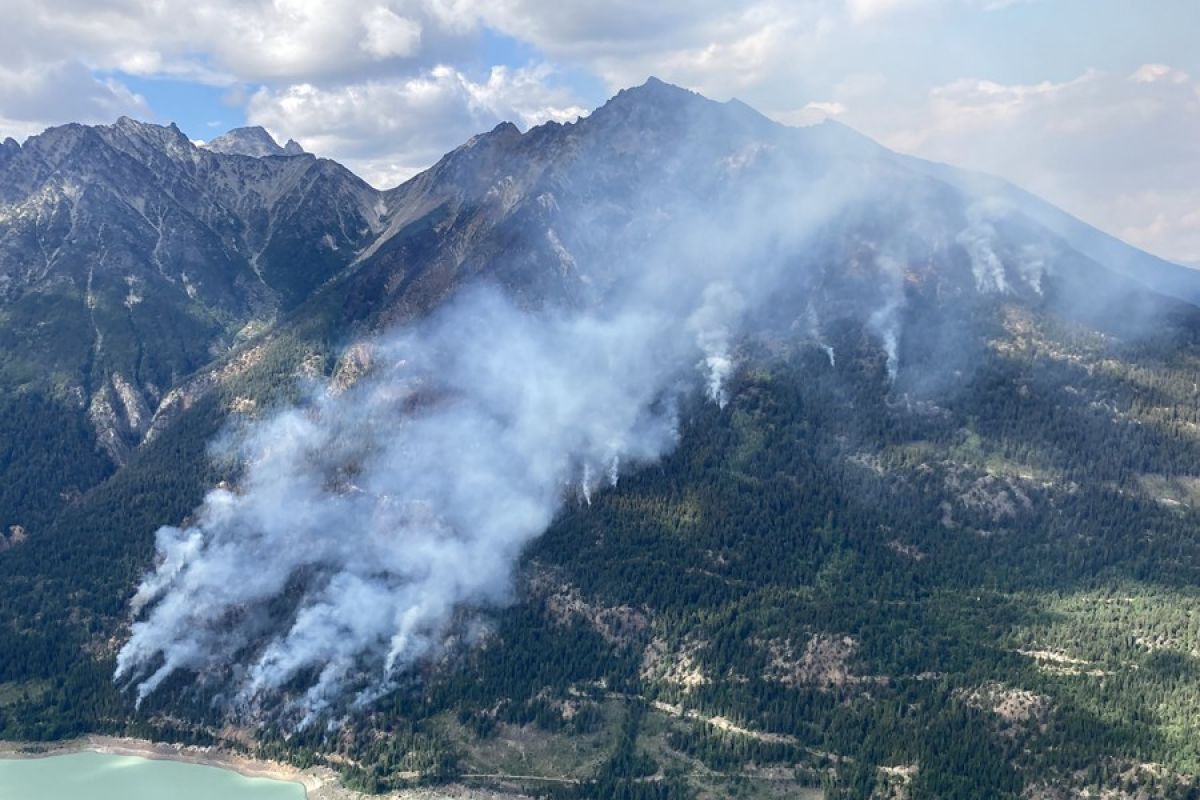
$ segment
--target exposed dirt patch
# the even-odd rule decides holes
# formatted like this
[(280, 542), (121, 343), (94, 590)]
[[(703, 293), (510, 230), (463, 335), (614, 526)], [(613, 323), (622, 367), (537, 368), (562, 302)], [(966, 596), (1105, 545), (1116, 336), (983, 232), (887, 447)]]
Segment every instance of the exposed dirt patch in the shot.
[(1138, 483), (1144, 491), (1164, 506), (1192, 508), (1200, 507), (1200, 477), (1192, 476), (1167, 476), (1152, 474), (1145, 474), (1138, 477)]
[(787, 735), (753, 730), (739, 725), (733, 721), (723, 716), (708, 716), (694, 709), (685, 709), (681, 706), (663, 701), (655, 701), (651, 704), (654, 709), (676, 717), (702, 722), (723, 731), (765, 742), (780, 743), (799, 745), (799, 741), (794, 737)]
[[(1030, 784), (1021, 795), (1026, 800), (1156, 800), (1163, 797), (1168, 788), (1187, 787), (1188, 777), (1171, 771), (1163, 765), (1151, 762), (1135, 763), (1129, 762), (1104, 787), (1084, 786), (1068, 788), (1041, 783)], [(1087, 773), (1081, 771), (1074, 775), (1081, 783), (1086, 783)], [(1181, 790), (1179, 796), (1184, 796)]]
[(711, 679), (702, 671), (697, 654), (705, 643), (693, 640), (685, 642), (676, 652), (672, 652), (667, 642), (656, 636), (644, 648), (640, 672), (642, 679), (648, 681), (660, 681), (681, 687), (686, 691), (691, 691), (700, 686), (710, 683)]
[(233, 399), (229, 404), (229, 411), (235, 414), (246, 415), (252, 414), (257, 409), (257, 402), (252, 398), (244, 396), (240, 396)]
[(906, 765), (880, 766), (879, 770), (881, 779), (871, 795), (872, 800), (908, 800), (911, 796), (911, 785), (919, 770), (917, 764), (908, 764)]
[(1030, 691), (1011, 687), (995, 681), (961, 694), (967, 703), (981, 709), (994, 713), (998, 719), (1000, 731), (1003, 735), (1012, 736), (1032, 730), (1044, 730), (1053, 707), (1050, 698)]
[(373, 348), (368, 343), (360, 342), (348, 348), (339, 359), (330, 382), (331, 391), (336, 394), (340, 394), (352, 386), (371, 370), (374, 360)]
[(887, 543), (888, 548), (900, 556), (907, 559), (915, 561), (922, 561), (928, 556), (924, 552), (914, 545), (903, 543), (898, 539), (894, 539)]
[(1021, 513), (1032, 509), (1032, 502), (1018, 481), (1006, 476), (986, 475), (972, 480), (959, 470), (951, 470), (946, 475), (945, 488), (956, 496), (958, 505), (969, 511), (979, 512), (988, 516), (994, 522), (1010, 519)]
[(1063, 675), (1083, 675), (1095, 677), (1106, 676), (1108, 672), (1093, 665), (1088, 661), (1072, 657), (1060, 651), (1046, 650), (1018, 650), (1017, 652), (1034, 660), (1038, 668), (1045, 672)]
[(788, 686), (813, 686), (829, 688), (867, 682), (878, 683), (884, 678), (855, 675), (849, 665), (859, 646), (858, 641), (849, 636), (836, 636), (822, 633), (812, 636), (801, 650), (793, 641), (775, 639), (760, 643), (767, 651), (770, 657), (770, 667), (766, 677)]
[(593, 627), (605, 640), (614, 645), (629, 646), (643, 640), (650, 623), (649, 610), (636, 608), (627, 605), (607, 606), (592, 602), (585, 598), (577, 588), (545, 571), (539, 571), (528, 579), (528, 590), (533, 596), (541, 598), (552, 620), (562, 626), (581, 621)]
[(25, 543), (28, 539), (28, 534), (25, 528), (20, 525), (10, 525), (7, 534), (0, 533), (0, 552), (7, 550)]

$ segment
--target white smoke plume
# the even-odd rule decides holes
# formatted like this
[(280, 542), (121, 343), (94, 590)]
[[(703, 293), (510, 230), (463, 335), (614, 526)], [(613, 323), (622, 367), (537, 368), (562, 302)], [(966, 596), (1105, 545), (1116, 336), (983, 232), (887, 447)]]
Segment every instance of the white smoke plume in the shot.
[[(577, 476), (588, 501), (598, 474), (615, 482), (619, 465), (654, 460), (675, 441), (673, 390), (697, 350), (679, 319), (650, 308), (627, 308), (611, 316), (518, 311), (497, 292), (475, 291), (453, 303), (417, 329), (394, 335), (376, 349), (377, 372), (341, 394), (319, 392), (307, 407), (287, 410), (250, 427), (239, 443), (247, 466), (238, 491), (213, 490), (187, 528), (165, 527), (158, 532), (159, 567), (145, 579), (133, 602), (134, 614), (144, 612), (118, 659), (117, 680), (136, 682), (139, 701), (179, 669), (218, 676), (231, 663), (247, 663), (235, 676), (241, 703), (251, 707), (301, 674), (316, 674), (297, 710), (313, 716), (350, 686), (378, 690), (396, 671), (437, 650), (459, 608), (503, 603), (510, 592), (511, 569), (522, 547), (548, 526)], [(706, 295), (696, 319), (730, 306), (724, 290)], [(273, 606), (281, 596), (293, 598), (286, 611)]]
[(956, 236), (956, 240), (967, 252), (971, 260), (972, 269), (977, 289), (981, 292), (992, 292), (1005, 293), (1010, 291), (1004, 264), (993, 248), (993, 242), (996, 237), (996, 230), (979, 209), (973, 207), (969, 212), (970, 225)]
[[(385, 691), (408, 667), (438, 652), (474, 615), (511, 600), (513, 570), (521, 552), (573, 497), (589, 505), (604, 482), (663, 455), (677, 439), (676, 405), (700, 380), (713, 403), (728, 404), (737, 342), (765, 306), (787, 297), (789, 320), (808, 305), (795, 270), (824, 268), (796, 258), (839, 209), (877, 184), (870, 170), (815, 174), (803, 149), (789, 164), (806, 177), (801, 182), (785, 169), (739, 170), (693, 196), (652, 185), (630, 190), (632, 245), (620, 252), (571, 253), (570, 264), (598, 294), (583, 310), (517, 308), (500, 290), (468, 289), (411, 328), (384, 334), (370, 350), (371, 373), (349, 388), (318, 389), (307, 402), (247, 426), (232, 437), (243, 470), (235, 490), (212, 490), (186, 527), (163, 527), (157, 534), (159, 560), (134, 597), (132, 635), (119, 653), (116, 678), (143, 699), (181, 670), (236, 688), (236, 705), (253, 711), (285, 698), (295, 719), (311, 720), (353, 693), (364, 702)], [(889, 378), (896, 379), (905, 288), (900, 260), (877, 258), (885, 303), (863, 323), (884, 342)], [(690, 157), (696, 164), (724, 164), (722, 148), (701, 139)], [(586, 207), (583, 220), (563, 220), (563, 230), (591, 230)], [(590, 183), (592, 173), (583, 164), (577, 178)]]
[(580, 491), (587, 506), (591, 506), (592, 502), (592, 491), (594, 480), (591, 469), (590, 463), (584, 463), (583, 468), (583, 475), (580, 484)]
[(376, 697), (417, 661), (437, 654), (465, 620), (511, 600), (513, 571), (523, 548), (546, 529), (571, 495), (590, 505), (605, 479), (615, 487), (621, 472), (660, 457), (677, 440), (676, 402), (701, 380), (712, 402), (727, 404), (736, 342), (753, 315), (795, 281), (787, 261), (851, 190), (840, 175), (814, 181), (802, 192), (781, 177), (716, 206), (680, 207), (679, 197), (661, 198), (648, 186), (636, 202), (656, 234), (648, 246), (619, 256), (601, 251), (595, 264), (576, 258), (577, 270), (604, 269), (613, 289), (584, 309), (519, 310), (500, 290), (468, 289), (410, 329), (384, 334), (371, 349), (371, 373), (349, 389), (317, 390), (308, 402), (250, 425), (233, 437), (243, 470), (236, 490), (212, 490), (187, 527), (164, 527), (157, 533), (158, 563), (134, 597), (131, 636), (118, 655), (116, 680), (135, 689), (139, 703), (180, 670), (236, 689), (235, 708), (276, 712), (281, 702), (288, 718), (306, 723), (355, 694), (361, 703)]
[(1009, 250), (1002, 255), (1002, 240), (995, 225), (1016, 211), (1002, 200), (988, 197), (974, 202), (967, 209), (968, 227), (958, 233), (955, 241), (965, 249), (971, 261), (971, 266), (977, 289), (983, 293), (1010, 293), (1014, 288), (1010, 280), (1010, 274), (1031, 289), (1039, 296), (1043, 296), (1043, 283), (1051, 255), (1044, 243), (1028, 244), (1016, 251)]
[(600, 269), (613, 288), (584, 309), (519, 310), (500, 290), (469, 289), (410, 329), (384, 335), (372, 350), (370, 375), (343, 392), (320, 390), (308, 403), (249, 426), (237, 439), (244, 471), (236, 491), (214, 490), (185, 528), (165, 527), (158, 532), (159, 565), (143, 582), (134, 601), (131, 637), (119, 653), (116, 678), (143, 699), (179, 670), (238, 687), (237, 706), (254, 711), (288, 697), (293, 715), (310, 720), (353, 693), (369, 701), (408, 667), (438, 651), (467, 615), (511, 601), (513, 570), (523, 548), (546, 529), (565, 501), (593, 502), (603, 482), (615, 486), (622, 471), (660, 457), (677, 439), (676, 401), (702, 381), (712, 402), (727, 404), (736, 342), (748, 317), (793, 278), (783, 261), (837, 207), (832, 198), (847, 181), (831, 179), (788, 197), (771, 186), (721, 206), (684, 207), (649, 186), (635, 202), (656, 234), (650, 243), (619, 256), (603, 250), (590, 262), (579, 257), (576, 270)]
[(741, 294), (728, 283), (717, 283), (705, 287), (702, 306), (694, 312), (688, 320), (688, 329), (694, 332), (697, 344), (704, 354), (699, 366), (707, 374), (707, 392), (709, 399), (723, 409), (728, 401), (727, 382), (734, 369), (734, 362), (731, 352), (731, 343), (734, 327), (745, 310), (745, 302)]
[(904, 265), (892, 256), (880, 255), (876, 260), (883, 283), (884, 299), (883, 304), (872, 313), (867, 321), (868, 327), (880, 337), (886, 357), (886, 369), (889, 382), (894, 384), (899, 374), (899, 350), (902, 320), (900, 315), (907, 301), (903, 286)]
[[(825, 354), (832, 369), (836, 366), (836, 360), (834, 348), (822, 337), (820, 319), (816, 307), (810, 302), (806, 309), (804, 327), (808, 336)], [(795, 321), (793, 328), (798, 326), (799, 320)]]
[(1019, 268), (1023, 278), (1039, 297), (1044, 294), (1043, 285), (1047, 270), (1048, 255), (1044, 247), (1036, 245), (1026, 245), (1022, 250), (1022, 257), (1019, 263)]

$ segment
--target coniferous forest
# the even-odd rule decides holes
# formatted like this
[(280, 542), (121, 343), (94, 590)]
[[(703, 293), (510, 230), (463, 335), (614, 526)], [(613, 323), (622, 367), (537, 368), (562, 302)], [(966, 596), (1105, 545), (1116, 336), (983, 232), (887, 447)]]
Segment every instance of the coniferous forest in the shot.
[[(806, 340), (746, 338), (727, 407), (695, 399), (682, 409), (679, 447), (590, 499), (569, 502), (550, 530), (523, 554), (515, 604), (486, 611), (491, 630), (483, 642), (428, 665), (335, 733), (320, 725), (285, 734), (262, 733), (258, 753), (299, 763), (336, 763), (350, 785), (370, 792), (453, 780), (506, 786), (558, 798), (771, 797), (813, 790), (832, 798), (1054, 796), (1048, 787), (1109, 788), (1183, 799), (1200, 793), (1200, 516), (1200, 443), (1195, 383), (1197, 316), (1178, 316), (1155, 337), (1118, 339), (1090, 321), (1041, 316), (998, 303), (992, 336), (949, 392), (887, 379), (882, 352), (868, 333), (849, 324), (829, 332), (837, 364)], [(42, 439), (72, 455), (69, 475), (61, 463), (31, 461), (4, 493), (6, 520), (44, 505), (44, 492), (85, 487), (0, 556), (0, 739), (56, 740), (96, 731), (203, 744), (229, 740), (214, 690), (178, 675), (138, 709), (112, 679), (113, 659), (128, 626), (127, 599), (153, 557), (153, 532), (165, 520), (183, 520), (222, 474), (205, 449), (227, 419), (232, 395), (281, 399), (280, 365), (332, 352), (299, 332), (231, 388), (200, 401), (112, 478), (81, 443), (84, 434), (38, 420), (46, 401), (15, 395), (4, 402), (4, 424), (31, 443)]]

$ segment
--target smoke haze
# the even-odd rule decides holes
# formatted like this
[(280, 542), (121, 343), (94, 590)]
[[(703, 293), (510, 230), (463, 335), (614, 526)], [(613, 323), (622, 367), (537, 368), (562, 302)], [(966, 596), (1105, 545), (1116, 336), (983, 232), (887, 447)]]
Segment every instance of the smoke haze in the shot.
[[(164, 527), (157, 533), (158, 563), (134, 596), (132, 635), (119, 654), (116, 678), (143, 699), (179, 670), (236, 687), (235, 705), (252, 710), (285, 693), (293, 716), (307, 722), (350, 693), (369, 701), (415, 663), (440, 652), (449, 640), (471, 636), (480, 613), (510, 601), (514, 567), (524, 547), (548, 527), (565, 501), (586, 502), (603, 484), (616, 485), (620, 472), (657, 459), (675, 444), (679, 401), (696, 389), (724, 408), (735, 365), (734, 345), (775, 306), (836, 364), (810, 291), (819, 281), (844, 282), (840, 265), (854, 260), (837, 248), (863, 250), (852, 238), (819, 248), (811, 241), (849, 204), (860, 209), (880, 176), (860, 167), (819, 172), (782, 147), (750, 147), (723, 129), (704, 135), (693, 128), (688, 151), (678, 142), (677, 174), (697, 176), (705, 191), (663, 188), (652, 177), (630, 188), (624, 207), (638, 210), (618, 249), (596, 234), (597, 250), (576, 249), (568, 260), (584, 285), (603, 287), (589, 304), (517, 304), (500, 286), (467, 287), (423, 321), (372, 340), (372, 372), (344, 392), (318, 388), (306, 402), (233, 431), (226, 446), (244, 467), (237, 488), (212, 490), (187, 527)], [(911, 210), (871, 245), (855, 313), (885, 354), (890, 381), (899, 374), (906, 263), (886, 253), (901, 252), (909, 230), (937, 224)], [(948, 234), (979, 291), (1007, 292), (1015, 274), (1041, 289), (1042, 264), (1025, 274), (994, 251), (992, 219), (974, 213)], [(560, 231), (587, 228), (590, 217), (562, 211)], [(579, 175), (603, 174), (606, 162), (599, 158), (574, 168)], [(540, 235), (562, 248), (558, 233), (549, 228)], [(615, 126), (598, 111), (593, 124)]]

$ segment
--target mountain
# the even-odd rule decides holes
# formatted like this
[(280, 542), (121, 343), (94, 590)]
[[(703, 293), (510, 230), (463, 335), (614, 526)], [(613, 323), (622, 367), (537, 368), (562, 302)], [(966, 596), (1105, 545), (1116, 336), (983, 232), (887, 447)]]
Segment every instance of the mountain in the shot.
[(282, 148), (262, 126), (252, 126), (233, 129), (204, 144), (203, 148), (213, 152), (229, 155), (240, 155), (252, 157), (281, 156), (292, 156), (305, 154), (303, 148), (291, 138)]
[[(553, 797), (902, 797), (1188, 796), (1199, 789), (1200, 522), (1195, 364), (1200, 363), (1200, 277), (1133, 249), (1006, 183), (895, 154), (838, 123), (787, 129), (739, 102), (718, 103), (651, 78), (572, 124), (549, 123), (523, 132), (508, 122), (473, 138), (400, 187), (380, 193), (329, 160), (288, 155), (260, 128), (196, 148), (178, 130), (121, 119), (114, 126), (62, 126), (0, 152), (0, 604), (0, 739), (53, 739), (99, 731), (234, 747), (341, 770), (351, 786), (374, 791), (456, 780)], [(565, 391), (529, 394), (536, 415), (552, 423), (606, 383), (634, 384), (639, 353), (678, 340), (647, 413), (674, 420), (677, 443), (603, 483), (582, 472), (540, 537), (469, 563), (460, 583), (520, 553), (505, 603), (472, 594), (446, 624), (447, 642), (375, 691), (337, 699), (321, 724), (289, 729), (288, 705), (309, 695), (323, 670), (309, 665), (242, 717), (228, 699), (260, 654), (233, 634), (248, 625), (264, 638), (300, 625), (310, 593), (337, 583), (324, 542), (362, 543), (316, 503), (297, 503), (293, 550), (321, 552), (264, 599), (243, 593), (267, 581), (276, 558), (256, 552), (215, 629), (237, 645), (222, 663), (188, 662), (142, 700), (112, 681), (117, 654), (133, 634), (129, 601), (155, 562), (165, 563), (158, 528), (203, 521), (212, 486), (235, 488), (221, 502), (253, 492), (251, 468), (217, 447), (324, 383), (333, 393), (290, 420), (300, 427), (325, 414), (352, 433), (357, 420), (382, 437), (410, 423), (387, 418), (392, 386), (364, 412), (352, 400), (409, 342), (388, 332), (431, 325), (486, 352), (510, 341), (468, 299), (486, 286), (531, 319), (585, 320), (561, 335), (649, 317), (646, 339), (599, 348)], [(368, 495), (381, 443), (312, 482), (339, 499)], [(528, 390), (543, 348), (528, 346), (503, 365), (485, 359), (463, 371)], [(401, 403), (413, 418), (455, 407), (431, 379)], [(455, 509), (420, 505), (398, 519), (399, 536), (413, 518), (436, 527)], [(338, 644), (355, 641), (378, 602), (354, 619), (333, 619)], [(464, 474), (493, 441), (511, 437), (507, 428), (461, 447)], [(370, 688), (374, 633), (346, 682)], [(428, 556), (414, 535), (397, 545), (415, 576)], [(496, 496), (478, 519), (501, 518), (520, 503)], [(251, 523), (223, 546), (258, 538)]]
[(95, 436), (114, 463), (120, 464), (146, 433), (154, 409), (182, 378), (295, 304), (347, 264), (381, 224), (378, 198), (371, 188), (337, 164), (310, 156), (251, 159), (198, 149), (175, 127), (161, 127), (123, 118), (111, 126), (65, 125), (6, 148), (0, 169), (0, 300), (5, 318), (0, 374), (6, 387), (48, 393), (68, 417), (85, 413)]
[(968, 172), (943, 165), (914, 160), (914, 164), (938, 178), (970, 192), (1000, 199), (1066, 241), (1071, 247), (1113, 270), (1161, 293), (1194, 303), (1200, 299), (1195, 269), (1171, 263), (1129, 245), (1089, 225), (1020, 188), (991, 176)]

